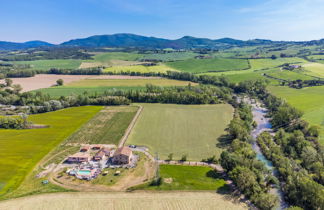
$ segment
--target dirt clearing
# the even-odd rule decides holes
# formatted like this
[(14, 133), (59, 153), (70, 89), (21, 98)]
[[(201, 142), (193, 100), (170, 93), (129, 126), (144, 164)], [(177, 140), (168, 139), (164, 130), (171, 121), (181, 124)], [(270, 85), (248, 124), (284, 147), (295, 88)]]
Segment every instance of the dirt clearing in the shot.
[(130, 209), (137, 210), (148, 209), (175, 210), (182, 209), (188, 210), (207, 209), (224, 210), (237, 209), (235, 210), (244, 209), (248, 209), (247, 206), (241, 203), (235, 203), (232, 199), (222, 195), (211, 192), (169, 192), (159, 193), (145, 192), (123, 193), (76, 193), (61, 193), (45, 194), (20, 198), (6, 201), (0, 202), (0, 209), (13, 210), (19, 209), (22, 210), (59, 210), (81, 210), (92, 209), (90, 210), (113, 209), (123, 210)]

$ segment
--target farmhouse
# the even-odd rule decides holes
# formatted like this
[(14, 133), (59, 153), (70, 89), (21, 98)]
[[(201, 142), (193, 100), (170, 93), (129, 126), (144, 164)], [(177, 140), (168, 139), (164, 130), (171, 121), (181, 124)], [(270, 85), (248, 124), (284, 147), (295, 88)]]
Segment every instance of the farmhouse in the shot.
[(77, 163), (88, 162), (90, 159), (90, 155), (85, 153), (77, 153), (73, 155), (70, 155), (67, 160), (69, 162), (73, 163)]
[(98, 151), (94, 156), (93, 159), (96, 161), (102, 160), (104, 158), (105, 154), (106, 153), (102, 150)]
[(131, 162), (132, 158), (132, 150), (130, 148), (126, 147), (121, 147), (116, 150), (112, 159), (113, 164), (117, 164), (120, 165), (125, 164), (129, 164)]

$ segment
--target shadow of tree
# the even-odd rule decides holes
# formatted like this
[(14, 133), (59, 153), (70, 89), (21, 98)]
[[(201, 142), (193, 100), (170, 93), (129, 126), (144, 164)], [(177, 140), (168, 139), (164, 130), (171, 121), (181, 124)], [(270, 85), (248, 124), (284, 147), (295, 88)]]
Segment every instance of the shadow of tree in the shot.
[(230, 145), (232, 138), (228, 135), (227, 134), (225, 135), (226, 134), (222, 135), (216, 140), (218, 140), (218, 144), (217, 142), (216, 147), (221, 148), (225, 148), (229, 145)]

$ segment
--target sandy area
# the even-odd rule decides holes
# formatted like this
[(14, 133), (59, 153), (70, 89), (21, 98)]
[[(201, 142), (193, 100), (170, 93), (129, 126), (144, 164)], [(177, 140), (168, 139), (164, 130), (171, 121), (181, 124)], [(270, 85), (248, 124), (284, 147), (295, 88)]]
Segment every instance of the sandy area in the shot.
[[(22, 86), (23, 90), (22, 92), (26, 92), (39, 89), (42, 88), (47, 88), (52, 86), (55, 85), (57, 80), (59, 79), (63, 79), (65, 84), (84, 79), (153, 79), (149, 77), (132, 76), (114, 75), (99, 75), (101, 76), (95, 75), (65, 75), (43, 74), (38, 74), (33, 77), (21, 78), (10, 78), (13, 80), (13, 84), (19, 84)], [(0, 80), (0, 83), (4, 83), (4, 80)]]
[(240, 203), (236, 203), (229, 197), (211, 192), (165, 192), (161, 193), (153, 192), (114, 193), (113, 193), (60, 193), (44, 194), (26, 197), (0, 202), (0, 209), (13, 210), (44, 210), (42, 209), (51, 210), (84, 210), (89, 209), (93, 210), (110, 209), (122, 210), (126, 209), (139, 210), (144, 210), (148, 209), (153, 210), (157, 209), (170, 210), (179, 210), (183, 209), (187, 210), (210, 209), (229, 210), (236, 209), (234, 210), (247, 209), (246, 205)]

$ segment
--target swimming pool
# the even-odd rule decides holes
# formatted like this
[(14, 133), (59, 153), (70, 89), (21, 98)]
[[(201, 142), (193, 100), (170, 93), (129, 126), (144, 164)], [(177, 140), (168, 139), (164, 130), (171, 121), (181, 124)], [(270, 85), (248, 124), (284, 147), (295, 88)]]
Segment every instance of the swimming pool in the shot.
[(78, 173), (78, 175), (89, 175), (87, 176), (91, 175), (91, 171), (89, 170), (80, 170), (76, 173)]

